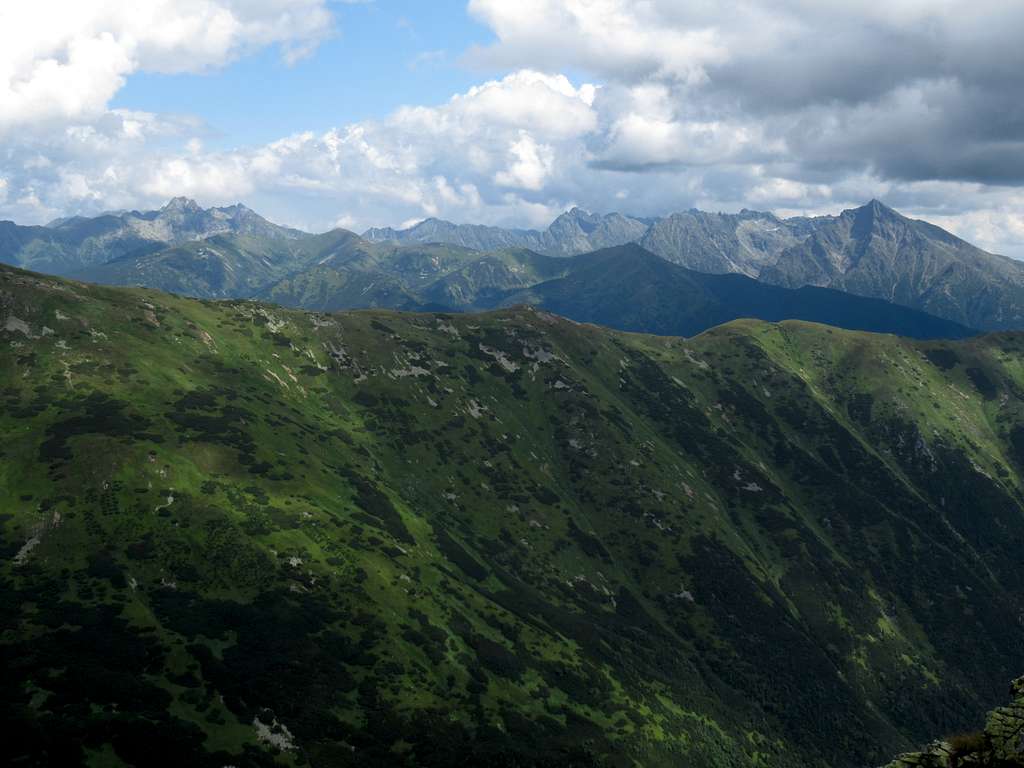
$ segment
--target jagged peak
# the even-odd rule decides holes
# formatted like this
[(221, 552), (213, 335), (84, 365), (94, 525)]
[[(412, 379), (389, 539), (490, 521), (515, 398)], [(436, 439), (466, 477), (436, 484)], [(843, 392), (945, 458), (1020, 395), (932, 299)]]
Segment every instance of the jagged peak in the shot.
[(552, 222), (550, 227), (554, 227), (561, 222), (591, 222), (602, 217), (602, 215), (594, 213), (586, 209), (579, 206), (574, 206), (558, 215)]
[(161, 210), (161, 212), (187, 212), (192, 213), (199, 212), (203, 210), (195, 200), (182, 196), (178, 196), (171, 199)]

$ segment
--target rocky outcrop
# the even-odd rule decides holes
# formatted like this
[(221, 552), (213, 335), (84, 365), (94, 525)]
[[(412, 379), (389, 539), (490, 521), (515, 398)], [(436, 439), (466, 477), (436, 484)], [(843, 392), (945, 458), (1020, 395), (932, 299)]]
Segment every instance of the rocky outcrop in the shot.
[(1024, 676), (1011, 682), (1012, 704), (994, 710), (988, 715), (984, 728), (980, 731), (953, 736), (931, 743), (920, 752), (904, 754), (884, 768), (1012, 768), (1024, 765)]

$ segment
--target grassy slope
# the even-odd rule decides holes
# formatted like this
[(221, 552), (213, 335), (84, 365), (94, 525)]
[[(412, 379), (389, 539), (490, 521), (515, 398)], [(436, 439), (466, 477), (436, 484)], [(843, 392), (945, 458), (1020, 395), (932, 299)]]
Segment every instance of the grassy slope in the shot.
[(13, 732), (0, 749), (42, 763), (240, 765), (550, 764), (835, 766), (874, 763), (983, 709), (1024, 662), (1015, 621), (1021, 606), (1024, 336), (1002, 334), (959, 343), (918, 343), (797, 323), (735, 322), (689, 341), (615, 333), (524, 309), (470, 317), (366, 312), (319, 316), (248, 303), (203, 303), (144, 290), (91, 287), (4, 269), (0, 273), (0, 432), (2, 707)]
[(383, 308), (403, 309), (427, 306), (461, 309), (499, 297), (502, 293), (561, 274), (569, 263), (565, 260), (542, 256), (525, 250), (508, 250), (485, 253), (448, 245), (397, 246), (387, 243), (372, 244), (362, 241), (354, 251), (295, 272), (258, 293), (256, 298), (290, 307), (321, 311), (345, 309)]

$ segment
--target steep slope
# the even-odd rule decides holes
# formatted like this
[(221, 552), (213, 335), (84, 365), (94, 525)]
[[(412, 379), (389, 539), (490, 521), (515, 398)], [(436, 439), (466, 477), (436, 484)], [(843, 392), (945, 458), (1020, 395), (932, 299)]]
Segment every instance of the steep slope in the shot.
[(969, 326), (989, 330), (1024, 327), (1024, 263), (990, 254), (927, 222), (908, 219), (875, 200), (863, 207), (847, 211), (819, 225), (805, 241), (782, 252), (774, 265), (761, 272), (762, 281), (793, 287), (804, 285), (828, 286), (917, 308)]
[(731, 323), (690, 340), (614, 333), (525, 309), (484, 315), (304, 314), (254, 304), (200, 302), (148, 291), (82, 285), (0, 268), (0, 395), (0, 543), (0, 700), (6, 725), (0, 756), (8, 764), (439, 766), (856, 766), (871, 764), (957, 726), (997, 700), (1004, 681), (1024, 665), (1015, 618), (1024, 610), (1022, 471), (1024, 464), (1024, 335), (1006, 334), (962, 342), (914, 342), (802, 324)]
[(703, 274), (670, 263), (633, 244), (573, 258), (567, 275), (503, 297), (502, 305), (531, 304), (578, 321), (597, 323), (621, 330), (670, 335), (693, 336), (712, 327), (741, 317), (775, 321), (797, 319), (851, 329), (894, 334), (916, 338), (963, 338), (974, 334), (968, 328), (909, 308), (826, 289), (812, 288), (786, 289), (764, 284), (741, 275)]
[(387, 242), (373, 243), (357, 238), (346, 249), (315, 261), (313, 266), (298, 270), (254, 294), (258, 298), (290, 307), (323, 311), (365, 308), (413, 309), (432, 306), (450, 309), (473, 303), (478, 296), (487, 296), (533, 283), (554, 272), (546, 263), (554, 261), (528, 251), (514, 250), (485, 254), (458, 246), (440, 244), (402, 245)]
[(385, 242), (369, 244), (363, 241), (364, 258), (327, 259), (282, 279), (256, 294), (258, 298), (293, 308), (332, 311), (344, 309), (373, 308), (407, 309), (427, 307), (455, 311), (497, 304), (507, 293), (565, 274), (568, 261), (540, 255), (523, 249), (508, 249), (485, 254), (456, 246), (435, 244), (417, 245), (397, 245)]
[(253, 296), (270, 284), (312, 264), (339, 258), (363, 264), (368, 257), (364, 242), (353, 233), (338, 228), (322, 235), (309, 235), (293, 239), (274, 239), (248, 235), (217, 235), (171, 247), (155, 244), (139, 249), (117, 259), (75, 271), (72, 276), (78, 279), (110, 285), (143, 286), (199, 298), (243, 298)]
[(694, 210), (675, 214), (655, 221), (639, 240), (641, 246), (667, 260), (700, 272), (715, 273), (738, 273), (756, 278), (765, 267), (775, 263), (782, 251), (802, 241), (807, 234), (807, 220), (797, 220), (793, 225), (770, 214), (745, 210), (738, 214), (709, 213)]
[(1018, 678), (1012, 682), (1010, 687), (1011, 703), (990, 712), (986, 717), (984, 727), (977, 731), (963, 732), (931, 743), (923, 751), (903, 755), (891, 763), (886, 768), (968, 768), (1019, 768), (1024, 765), (1024, 684), (1024, 678)]
[(149, 252), (160, 246), (172, 246), (217, 235), (238, 235), (275, 242), (286, 241), (304, 237), (305, 233), (270, 223), (243, 205), (205, 209), (187, 198), (174, 198), (160, 210), (144, 212), (135, 211), (106, 214), (94, 218), (74, 217), (55, 221), (46, 227), (20, 227), (10, 222), (0, 222), (0, 262), (63, 275), (74, 273), (91, 266), (114, 260), (134, 252)]
[(510, 292), (535, 285), (563, 275), (572, 266), (564, 259), (546, 256), (522, 249), (506, 249), (501, 251), (485, 254), (421, 287), (420, 293), (428, 303), (457, 310), (489, 307), (493, 307)]

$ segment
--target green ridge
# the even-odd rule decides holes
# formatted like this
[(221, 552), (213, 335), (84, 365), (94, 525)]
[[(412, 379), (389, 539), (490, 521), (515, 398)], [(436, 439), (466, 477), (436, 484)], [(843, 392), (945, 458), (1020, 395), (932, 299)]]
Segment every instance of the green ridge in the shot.
[(303, 313), (251, 302), (196, 301), (142, 289), (101, 288), (0, 267), (0, 542), (0, 704), (6, 725), (0, 756), (9, 765), (317, 766), (848, 766), (877, 764), (938, 732), (950, 732), (999, 699), (1002, 682), (1024, 666), (1015, 617), (1021, 614), (1024, 334), (1000, 334), (959, 342), (917, 342), (802, 323), (732, 322), (689, 340), (618, 333), (523, 308), (473, 316), (384, 312)]

